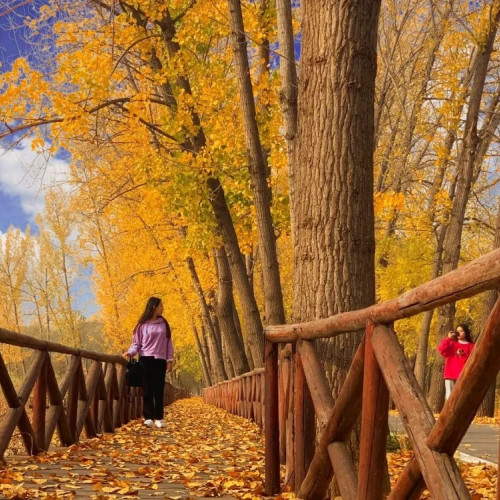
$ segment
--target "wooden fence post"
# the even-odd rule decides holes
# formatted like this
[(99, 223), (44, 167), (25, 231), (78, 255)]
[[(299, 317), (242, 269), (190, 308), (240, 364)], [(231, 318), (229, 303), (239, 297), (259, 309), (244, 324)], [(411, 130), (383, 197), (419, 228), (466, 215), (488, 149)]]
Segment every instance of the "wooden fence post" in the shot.
[(368, 322), (365, 332), (366, 343), (365, 350), (365, 360), (361, 422), (360, 449), (358, 481), (358, 500), (382, 500), (385, 480), (388, 476), (386, 465), (386, 448), (388, 428), (388, 415), (389, 393), (381, 372), (374, 355), (371, 342), (374, 326), (373, 322)]
[(295, 383), (294, 388), (295, 395), (294, 408), (295, 459), (295, 491), (299, 491), (301, 485), (314, 455), (315, 439), (315, 417), (313, 405), (304, 372), (301, 354), (297, 348), (301, 341), (294, 346)]
[(289, 373), (288, 394), (286, 412), (285, 438), (286, 442), (286, 454), (285, 461), (286, 459), (285, 476), (285, 484), (295, 484), (294, 474), (295, 466), (294, 462), (295, 452), (294, 408), (294, 386), (295, 380), (294, 373), (295, 369), (291, 359), (289, 361)]
[(81, 378), (83, 374), (81, 366), (81, 359), (75, 356), (75, 363), (77, 363), (77, 368), (73, 377), (70, 382), (71, 385), (69, 390), (68, 403), (68, 419), (69, 425), (72, 435), (72, 442), (76, 442), (78, 438), (76, 430), (76, 426), (78, 415), (78, 407), (80, 388), (81, 382)]
[(335, 477), (341, 494), (342, 500), (356, 500), (359, 498), (358, 493), (358, 480), (351, 453), (344, 442), (337, 441), (332, 443), (328, 446), (328, 451), (332, 466), (335, 472)]
[(45, 352), (45, 361), (44, 361), (34, 386), (32, 398), (33, 415), (32, 422), (36, 442), (40, 450), (47, 450), (45, 439), (46, 406), (47, 392), (47, 362), (48, 354)]
[(291, 373), (290, 366), (290, 353), (291, 347), (289, 346), (283, 349), (280, 353), (279, 374), (280, 372), (279, 381), (279, 424), (280, 446), (280, 462), (285, 465), (286, 462), (286, 427), (288, 411), (290, 378)]
[(313, 343), (306, 341), (301, 341), (297, 343), (297, 351), (300, 356), (301, 364), (301, 368), (304, 373), (307, 382), (307, 386), (314, 408), (319, 425), (319, 431), (324, 430), (334, 406), (334, 402), (329, 384), (325, 376), (324, 369), (316, 352)]
[(265, 444), (265, 488), (267, 495), (273, 495), (279, 492), (280, 484), (279, 436), (279, 413), (278, 390), (278, 345), (267, 341), (265, 343)]
[(323, 498), (331, 481), (333, 473), (328, 447), (332, 442), (343, 441), (347, 439), (359, 416), (361, 408), (361, 400), (364, 364), (364, 352), (365, 340), (364, 337), (354, 357), (345, 381), (337, 398), (333, 409), (325, 428), (320, 437), (318, 446), (304, 481), (298, 493), (298, 498), (311, 499)]
[(68, 370), (59, 390), (59, 387), (54, 370), (49, 357), (46, 365), (47, 385), (47, 389), (50, 405), (47, 417), (45, 432), (45, 442), (48, 450), (56, 426), (57, 424), (60, 442), (64, 447), (73, 444), (72, 432), (69, 425), (66, 409), (64, 407), (64, 398), (70, 386), (70, 380), (74, 377), (78, 366), (74, 360), (78, 358), (73, 357)]

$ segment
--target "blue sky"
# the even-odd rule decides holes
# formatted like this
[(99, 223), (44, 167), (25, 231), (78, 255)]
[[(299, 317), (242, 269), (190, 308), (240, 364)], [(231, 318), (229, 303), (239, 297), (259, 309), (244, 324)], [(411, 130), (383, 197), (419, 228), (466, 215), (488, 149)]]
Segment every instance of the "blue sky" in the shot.
[[(11, 224), (24, 230), (28, 224), (32, 223), (36, 208), (43, 207), (43, 197), (40, 192), (40, 186), (33, 182), (28, 181), (19, 171), (32, 163), (34, 156), (31, 151), (29, 144), (25, 142), (15, 151), (5, 152), (5, 143), (0, 151), (0, 233), (6, 231)], [(41, 0), (9, 0), (0, 4), (0, 53), (1, 71), (9, 70), (14, 60), (21, 56), (26, 57), (33, 62), (34, 56), (33, 52), (25, 42), (27, 30), (23, 25), (23, 20), (28, 16), (35, 17), (37, 8), (41, 5)]]
[(37, 15), (37, 9), (43, 4), (43, 0), (5, 0), (0, 3), (0, 59), (2, 62), (3, 69), (9, 68), (14, 60), (21, 55), (28, 56), (30, 51), (25, 41), (28, 33), (27, 29), (23, 24), (25, 19), (29, 16), (33, 18)]
[(2, 189), (0, 192), (0, 232), (5, 232), (11, 224), (24, 230), (30, 222), (29, 216), (22, 211), (20, 199), (18, 196), (11, 196), (5, 193)]
[[(35, 216), (43, 210), (45, 187), (53, 183), (63, 181), (68, 168), (67, 160), (59, 154), (57, 158), (46, 159), (32, 151), (30, 140), (26, 139), (12, 146), (7, 138), (0, 146), (0, 233), (4, 232), (12, 225), (24, 230), (29, 223), (33, 226)], [(25, 25), (25, 21), (28, 17), (35, 18), (40, 7), (44, 4), (47, 0), (0, 0), (0, 72), (8, 71), (17, 58), (24, 57), (35, 67), (40, 64), (33, 44), (28, 42), (30, 31)]]
[[(64, 182), (68, 169), (68, 155), (59, 155), (55, 158), (46, 159), (32, 151), (30, 139), (23, 139), (13, 147), (7, 141), (0, 145), (0, 236), (12, 225), (24, 231), (29, 224), (32, 228), (32, 232), (36, 232), (35, 216), (42, 212), (44, 207), (44, 194), (46, 186)], [(29, 32), (23, 23), (28, 16), (32, 18), (37, 17), (37, 10), (45, 0), (0, 0), (0, 72), (7, 71), (18, 57), (26, 57), (32, 66), (37, 66), (37, 55), (32, 45), (26, 42)], [(74, 285), (76, 307), (87, 317), (98, 311), (90, 288), (91, 269), (84, 269), (81, 276)]]

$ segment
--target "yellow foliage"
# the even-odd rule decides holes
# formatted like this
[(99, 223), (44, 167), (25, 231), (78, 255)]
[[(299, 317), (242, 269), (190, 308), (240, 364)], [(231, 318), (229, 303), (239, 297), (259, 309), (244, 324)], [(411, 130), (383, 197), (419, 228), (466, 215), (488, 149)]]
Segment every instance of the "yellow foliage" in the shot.
[[(139, 314), (150, 294), (163, 297), (178, 351), (187, 353), (178, 364), (200, 374), (192, 355), (191, 319), (198, 323), (199, 305), (184, 264), (187, 256), (194, 258), (204, 290), (213, 292), (217, 283), (210, 251), (219, 241), (206, 183), (211, 176), (221, 179), (243, 253), (258, 252), (254, 206), (226, 8), (216, 8), (210, 0), (134, 1), (135, 14), (126, 9), (115, 16), (81, 0), (51, 0), (41, 7), (39, 19), (26, 21), (32, 31), (58, 46), (47, 75), (33, 69), (22, 57), (0, 76), (0, 115), (9, 126), (45, 121), (51, 125), (32, 141), (33, 150), (65, 148), (71, 153), (72, 200), (65, 207), (63, 192), (49, 196), (53, 236), (60, 241), (69, 241), (72, 228), (78, 227), (79, 261), (92, 266), (107, 348), (120, 352), (127, 346)], [(450, 147), (450, 135), (460, 136), (470, 83), (465, 78), (473, 47), (481, 47), (488, 23), (489, 6), (470, 10), (467, 2), (459, 2), (450, 16), (444, 7), (435, 12), (420, 2), (394, 0), (383, 3), (380, 24), (376, 117), (375, 192), (374, 201), (377, 244), (377, 299), (390, 299), (431, 278), (438, 229), (448, 224), (459, 139)], [(272, 213), (277, 234), (286, 310), (290, 316), (292, 301), (293, 246), (290, 231), (288, 175), (279, 96), (279, 74), (266, 71), (256, 54), (259, 43), (276, 40), (276, 9), (262, 10), (263, 2), (244, 1), (244, 13), (259, 126), (270, 169), (269, 182), (272, 192)], [(463, 239), (463, 261), (484, 252), (491, 238), (484, 225), (469, 225)], [(467, 216), (485, 222), (483, 203), (491, 177), (485, 168), (478, 173), (478, 201), (470, 200)], [(415, 352), (420, 318), (398, 322), (397, 329), (409, 353)], [(477, 319), (478, 303), (471, 300), (459, 305), (458, 317)], [(71, 228), (55, 222), (58, 210), (75, 217)], [(61, 331), (71, 331), (71, 311), (59, 319)], [(175, 31), (164, 30), (167, 20), (175, 18)], [(256, 278), (256, 294), (261, 305), (262, 291)], [(489, 208), (497, 202), (488, 198)]]

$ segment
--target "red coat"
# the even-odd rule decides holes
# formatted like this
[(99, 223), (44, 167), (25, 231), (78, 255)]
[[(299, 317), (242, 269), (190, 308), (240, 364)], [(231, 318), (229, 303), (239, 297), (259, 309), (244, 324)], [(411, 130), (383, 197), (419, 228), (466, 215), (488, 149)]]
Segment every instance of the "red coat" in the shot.
[(438, 349), (442, 356), (446, 358), (444, 369), (444, 378), (447, 379), (457, 380), (470, 354), (474, 348), (474, 343), (460, 343), (459, 341), (448, 338), (445, 338), (438, 347)]

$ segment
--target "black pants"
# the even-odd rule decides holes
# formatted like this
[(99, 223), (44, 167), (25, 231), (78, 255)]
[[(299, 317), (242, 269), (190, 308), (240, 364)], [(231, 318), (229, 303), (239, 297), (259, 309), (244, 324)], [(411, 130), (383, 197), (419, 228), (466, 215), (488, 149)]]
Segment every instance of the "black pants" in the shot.
[(153, 356), (140, 356), (139, 361), (141, 366), (143, 377), (143, 415), (145, 419), (152, 419), (159, 420), (163, 419), (164, 405), (164, 393), (166, 369), (166, 360), (154, 358)]

